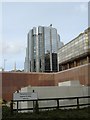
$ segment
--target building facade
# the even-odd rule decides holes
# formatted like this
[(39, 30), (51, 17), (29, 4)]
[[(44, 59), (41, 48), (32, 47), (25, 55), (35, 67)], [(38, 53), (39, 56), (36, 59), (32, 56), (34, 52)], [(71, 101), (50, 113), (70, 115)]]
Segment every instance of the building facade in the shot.
[(84, 65), (85, 64), (90, 63), (90, 28), (86, 29), (83, 33), (79, 34), (79, 36), (78, 36), (74, 39), (62, 47), (58, 50), (58, 55), (59, 71), (60, 71), (72, 68), (78, 66)]
[[(3, 99), (9, 101), (11, 100), (13, 96), (12, 95), (16, 90), (20, 90), (23, 87), (25, 87), (29, 85), (32, 86), (56, 86), (61, 83), (66, 81), (70, 81), (77, 80), (79, 81), (81, 85), (88, 86), (90, 86), (90, 48), (90, 28), (89, 28), (86, 30), (73, 40), (65, 45), (59, 49), (58, 54), (58, 58), (59, 68), (60, 71), (56, 73), (40, 73), (32, 72), (28, 73), (24, 72), (4, 72), (6, 71), (0, 72), (1, 79), (0, 82), (2, 85), (1, 87), (0, 85), (0, 98), (2, 94), (2, 97)], [(26, 58), (27, 62), (24, 64), (28, 65), (25, 67), (29, 68), (25, 70), (29, 71), (28, 70), (34, 69), (34, 66), (32, 69), (30, 66), (30, 62), (27, 61), (31, 60), (34, 60), (34, 57), (39, 54), (43, 51), (37, 52), (39, 53), (37, 54), (38, 53), (33, 50), (37, 50), (33, 46), (35, 45), (30, 44), (30, 42), (36, 44), (38, 43), (35, 43), (28, 38), (28, 43), (29, 43), (27, 47), (27, 52)], [(50, 53), (48, 50), (46, 55), (45, 53), (44, 54), (44, 59), (47, 63), (46, 66), (47, 70), (50, 68), (47, 68), (49, 66), (50, 62), (47, 61), (50, 61)], [(55, 58), (54, 58), (57, 54), (53, 53), (52, 52), (52, 57), (55, 64)], [(40, 64), (40, 60), (41, 60), (40, 55), (36, 57), (39, 59), (36, 61), (39, 61), (38, 64)], [(43, 49), (42, 47), (40, 48), (36, 47), (38, 50)], [(31, 31), (28, 35), (29, 38), (30, 36), (32, 32)], [(39, 71), (41, 67), (39, 65)], [(29, 46), (33, 47), (32, 48), (32, 49), (30, 48)], [(30, 52), (32, 50), (33, 52), (34, 53)], [(37, 42), (38, 40), (36, 36)], [(48, 40), (47, 38), (47, 42), (48, 44)], [(29, 56), (32, 55), (34, 56)], [(44, 50), (45, 51), (45, 48)], [(53, 56), (54, 54), (54, 57)], [(46, 59), (45, 57), (46, 56)], [(54, 67), (54, 64), (53, 65)]]
[(60, 37), (58, 33), (57, 34), (57, 29), (53, 28), (51, 24), (49, 27), (40, 26), (38, 27), (32, 27), (34, 28), (30, 30), (28, 34), (27, 41), (26, 55), (25, 60), (24, 68), (25, 72), (38, 72), (53, 71), (57, 71), (58, 69), (58, 63), (57, 56), (57, 52), (60, 47), (61, 45), (62, 47), (62, 42), (60, 45)]

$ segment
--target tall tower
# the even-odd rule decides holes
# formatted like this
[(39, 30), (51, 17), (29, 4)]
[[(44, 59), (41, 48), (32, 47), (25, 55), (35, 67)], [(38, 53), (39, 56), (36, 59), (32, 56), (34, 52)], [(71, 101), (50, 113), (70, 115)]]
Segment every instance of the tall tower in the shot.
[(25, 72), (35, 72), (56, 71), (58, 70), (57, 56), (57, 52), (60, 47), (60, 38), (59, 34), (58, 34), (56, 29), (52, 27), (52, 25), (48, 26), (50, 27), (41, 26), (37, 27), (32, 27), (34, 28), (30, 30), (27, 36), (28, 36), (27, 39), (27, 43), (26, 54), (24, 68)]

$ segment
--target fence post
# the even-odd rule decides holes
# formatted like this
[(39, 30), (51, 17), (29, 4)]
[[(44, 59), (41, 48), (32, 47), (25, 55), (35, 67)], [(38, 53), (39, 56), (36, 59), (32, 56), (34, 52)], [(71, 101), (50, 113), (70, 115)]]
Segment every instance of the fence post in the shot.
[(35, 112), (35, 101), (33, 99), (33, 112)]
[(39, 111), (38, 100), (36, 100), (35, 110), (37, 114)]
[(33, 112), (38, 113), (39, 112), (38, 105), (38, 100), (36, 100), (34, 101), (33, 99)]
[(79, 109), (79, 98), (77, 98), (77, 109)]
[(57, 99), (57, 109), (59, 109), (59, 99)]
[(12, 99), (10, 105), (11, 111), (11, 115), (13, 115), (13, 101)]
[(17, 113), (18, 111), (18, 107), (19, 105), (17, 100), (17, 102)]
[[(17, 101), (17, 113), (18, 111), (19, 101)], [(19, 90), (17, 90), (17, 93), (19, 93)]]

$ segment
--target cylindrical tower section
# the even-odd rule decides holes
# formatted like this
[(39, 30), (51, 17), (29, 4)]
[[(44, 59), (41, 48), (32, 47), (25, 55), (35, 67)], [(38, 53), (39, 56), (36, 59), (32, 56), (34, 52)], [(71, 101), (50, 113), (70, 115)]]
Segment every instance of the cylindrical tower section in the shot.
[(31, 60), (32, 56), (31, 52), (32, 44), (32, 31), (30, 31), (29, 34), (29, 62), (30, 66), (29, 70), (31, 73)]
[(39, 45), (38, 32), (38, 26), (36, 29), (36, 72), (39, 72), (40, 67), (39, 64)]
[(31, 40), (31, 72), (35, 71), (34, 70), (34, 32), (35, 31), (31, 30), (31, 35), (32, 33)]
[(50, 26), (50, 71), (52, 71), (52, 26)]
[(57, 71), (59, 71), (59, 64), (58, 59), (59, 59), (58, 55), (58, 51), (60, 47), (60, 37), (58, 33), (57, 36)]
[(27, 35), (27, 42), (26, 55), (26, 72), (27, 72), (31, 71), (29, 70), (30, 66), (29, 61), (29, 32)]
[(42, 27), (42, 60), (41, 61), (42, 65), (41, 63), (42, 72), (46, 71), (45, 70), (45, 43), (44, 39), (45, 41), (44, 36), (44, 27)]
[(39, 51), (40, 65), (40, 71), (43, 72), (45, 71), (45, 50), (44, 37), (44, 27), (39, 26), (38, 28), (38, 32), (39, 46)]

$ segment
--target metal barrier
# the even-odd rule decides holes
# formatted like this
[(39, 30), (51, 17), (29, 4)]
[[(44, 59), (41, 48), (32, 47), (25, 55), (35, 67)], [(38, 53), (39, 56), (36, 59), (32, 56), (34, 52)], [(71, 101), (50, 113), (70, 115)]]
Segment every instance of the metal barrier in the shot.
[[(71, 97), (57, 98), (47, 98), (43, 99), (31, 100), (11, 100), (11, 104), (10, 105), (11, 109), (11, 113), (12, 115), (14, 111), (18, 111), (16, 112), (20, 111), (25, 110), (33, 110), (33, 112), (39, 112), (39, 110), (44, 109), (54, 109), (54, 108), (58, 109), (66, 107), (66, 108), (71, 107), (77, 107), (78, 110), (80, 107), (81, 106), (89, 106), (90, 104), (90, 103), (88, 99), (88, 103), (86, 103), (80, 104), (80, 99), (83, 99), (88, 98), (89, 100), (90, 97), (90, 96), (82, 96), (80, 97)], [(39, 106), (39, 101), (53, 101), (51, 100), (55, 100), (57, 104), (56, 106), (40, 107)], [(19, 108), (19, 104), (18, 103), (21, 102), (28, 102), (29, 101), (33, 101), (33, 107), (31, 108)], [(63, 100), (74, 100), (74, 98), (77, 102), (76, 103), (78, 104), (74, 105), (76, 104), (72, 105), (60, 105), (60, 101)], [(13, 103), (16, 102), (17, 102), (17, 108), (15, 110), (13, 107)]]

